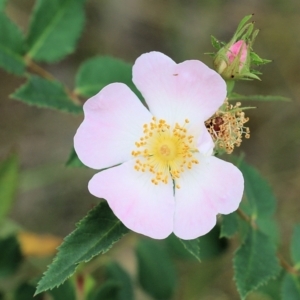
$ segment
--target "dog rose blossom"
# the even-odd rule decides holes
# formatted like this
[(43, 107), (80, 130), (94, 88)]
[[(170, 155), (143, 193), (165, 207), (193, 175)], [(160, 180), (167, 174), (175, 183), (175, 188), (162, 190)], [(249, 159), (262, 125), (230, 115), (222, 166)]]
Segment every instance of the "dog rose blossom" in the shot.
[(84, 104), (84, 119), (74, 138), (74, 146), (80, 160), (91, 169), (106, 169), (96, 174), (90, 181), (88, 186), (90, 193), (97, 197), (106, 199), (113, 212), (129, 229), (156, 239), (163, 239), (173, 232), (181, 239), (193, 239), (205, 234), (215, 226), (217, 213), (228, 214), (237, 209), (242, 197), (244, 185), (242, 174), (235, 166), (213, 156), (214, 143), (205, 125), (205, 121), (211, 117), (224, 102), (226, 95), (226, 84), (219, 74), (209, 68), (200, 61), (192, 60), (177, 64), (163, 53), (152, 52), (141, 55), (133, 65), (133, 81), (145, 99), (148, 110), (137, 97), (125, 84), (115, 83), (108, 85)]

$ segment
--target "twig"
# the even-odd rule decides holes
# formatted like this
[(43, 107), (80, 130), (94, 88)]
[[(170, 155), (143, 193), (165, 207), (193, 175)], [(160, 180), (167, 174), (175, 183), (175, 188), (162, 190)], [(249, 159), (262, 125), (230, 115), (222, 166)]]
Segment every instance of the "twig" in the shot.
[[(287, 262), (281, 253), (277, 253), (277, 257), (279, 261), (281, 266), (289, 273), (298, 276), (300, 276), (299, 272), (292, 266)], [(250, 224), (251, 227), (255, 230), (259, 230), (259, 228), (253, 219), (246, 214), (239, 208), (237, 211), (238, 215), (245, 221)]]
[[(48, 80), (53, 81), (57, 79), (50, 73), (34, 62), (32, 61), (30, 57), (26, 56), (25, 57), (26, 65), (30, 71)], [(64, 86), (65, 91), (68, 95), (71, 100), (77, 105), (82, 105), (82, 104), (76, 93), (72, 92), (68, 87)]]

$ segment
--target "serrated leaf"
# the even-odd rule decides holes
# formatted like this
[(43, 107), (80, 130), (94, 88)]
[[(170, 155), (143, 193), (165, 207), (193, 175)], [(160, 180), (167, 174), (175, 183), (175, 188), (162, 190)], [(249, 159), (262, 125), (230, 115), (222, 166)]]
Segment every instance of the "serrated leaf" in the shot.
[(230, 102), (231, 100), (237, 100), (241, 101), (245, 100), (252, 101), (282, 101), (287, 102), (291, 101), (291, 99), (286, 97), (281, 96), (269, 95), (250, 95), (248, 96), (240, 95), (236, 93), (232, 93), (229, 97)]
[(75, 292), (75, 288), (73, 284), (72, 284), (70, 280), (68, 280), (63, 283), (63, 284), (56, 288), (50, 291), (49, 292), (53, 298), (53, 300), (75, 300), (76, 298)]
[(266, 235), (250, 227), (245, 240), (234, 256), (234, 267), (235, 273), (234, 278), (236, 282), (239, 293), (242, 299), (245, 299), (248, 293), (256, 289), (260, 286), (268, 282), (272, 278), (274, 278), (279, 274), (280, 268), (276, 254), (276, 249), (274, 245)]
[(271, 188), (267, 181), (265, 180), (255, 168), (249, 165), (243, 160), (240, 164), (240, 169), (243, 174), (245, 182), (245, 191), (244, 191), (246, 198), (243, 202), (243, 207), (253, 218), (268, 217), (272, 216), (275, 210), (276, 206), (276, 200)]
[(176, 273), (173, 265), (169, 257), (167, 252), (154, 241), (150, 240), (140, 240), (136, 248), (137, 259), (138, 265), (138, 279), (141, 286), (146, 292), (154, 298), (158, 300), (164, 300), (171, 299), (176, 287)]
[(282, 300), (299, 300), (300, 298), (300, 278), (294, 275), (290, 274), (286, 274), (283, 281), (282, 286), (282, 290), (281, 292), (282, 296)]
[(8, 213), (12, 205), (16, 191), (18, 183), (18, 160), (17, 156), (13, 154), (5, 160), (0, 163), (0, 222), (7, 213)]
[(25, 70), (25, 62), (23, 58), (24, 50), (24, 45), (23, 36), (20, 30), (1, 10), (1, 5), (4, 6), (5, 2), (0, 3), (0, 62), (0, 66), (7, 71), (15, 74), (20, 75), (24, 74)]
[(70, 151), (69, 157), (66, 163), (66, 166), (71, 167), (83, 167), (85, 166), (80, 160), (78, 157), (76, 152), (74, 148), (72, 148), (71, 153)]
[(75, 92), (80, 95), (89, 97), (94, 95), (98, 93), (102, 88), (111, 83), (120, 82), (128, 85), (132, 89), (136, 89), (132, 81), (132, 65), (123, 61), (122, 60), (106, 56), (104, 57), (95, 57), (88, 60), (83, 63), (80, 67), (76, 77), (76, 87)]
[(224, 237), (229, 238), (233, 236), (238, 230), (238, 220), (237, 216), (235, 212), (232, 213), (227, 215), (222, 215), (222, 220), (220, 237)]
[(34, 9), (30, 24), (28, 36), (27, 38), (28, 48), (27, 56), (36, 61), (54, 62), (63, 58), (68, 54), (72, 53), (74, 50), (84, 25), (84, 4), (85, 0), (38, 0)]
[(199, 261), (201, 261), (200, 254), (200, 238), (196, 238), (198, 239), (190, 240), (185, 240), (179, 239), (181, 243), (182, 243), (185, 249), (190, 253)]
[(272, 239), (272, 241), (277, 242), (278, 240), (277, 227), (276, 223), (272, 217), (275, 211), (276, 205), (276, 200), (271, 188), (268, 183), (259, 173), (256, 169), (250, 166), (244, 161), (242, 161), (239, 167), (242, 172), (244, 176), (245, 181), (244, 200), (241, 205), (241, 209), (254, 220), (262, 232)]
[(21, 101), (29, 105), (33, 105), (38, 107), (54, 109), (75, 114), (79, 114), (82, 113), (82, 106), (74, 104), (66, 92), (63, 85), (57, 81), (50, 81), (34, 75), (29, 77), (28, 81), (12, 94), (9, 96)]
[(300, 269), (300, 224), (299, 224), (295, 226), (292, 237), (291, 246), (291, 256), (293, 261), (296, 266), (297, 264), (297, 268)]
[(15, 236), (10, 236), (8, 237), (0, 240), (0, 250), (1, 248), (0, 255), (0, 278), (12, 275), (18, 268), (22, 260), (22, 256), (18, 241), (17, 240)]
[(110, 280), (101, 285), (101, 286), (96, 292), (89, 297), (89, 300), (118, 300), (118, 294), (120, 287), (120, 285), (118, 281), (117, 281)]
[[(118, 290), (114, 299), (119, 300), (133, 300), (134, 298), (133, 288), (130, 276), (129, 275), (120, 265), (114, 262), (112, 262), (107, 265), (107, 275), (109, 279), (117, 283), (118, 283)], [(105, 299), (107, 298), (102, 298)]]
[(106, 201), (99, 204), (89, 212), (87, 216), (78, 224), (76, 229), (69, 235), (65, 238), (63, 244), (57, 249), (59, 250), (54, 260), (38, 284), (36, 294), (37, 294), (60, 285), (69, 277), (74, 273), (79, 263), (83, 262), (87, 262), (97, 255), (107, 252), (112, 246), (116, 242), (125, 234), (129, 231), (115, 216)]

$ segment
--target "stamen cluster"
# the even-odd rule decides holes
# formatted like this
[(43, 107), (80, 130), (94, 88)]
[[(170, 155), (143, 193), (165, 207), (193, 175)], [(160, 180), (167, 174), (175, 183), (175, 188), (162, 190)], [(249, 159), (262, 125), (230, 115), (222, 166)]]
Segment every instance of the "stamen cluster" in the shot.
[(206, 121), (205, 124), (215, 143), (217, 150), (225, 150), (229, 154), (233, 152), (235, 146), (238, 147), (240, 146), (242, 141), (243, 135), (247, 138), (250, 138), (250, 129), (244, 126), (245, 123), (249, 121), (249, 119), (242, 110), (240, 101), (239, 103), (238, 101), (234, 107), (231, 103), (230, 105), (226, 99), (224, 104), (221, 109), (216, 112), (215, 115)]
[[(194, 136), (187, 133), (186, 125), (190, 122), (187, 118), (182, 126), (177, 123), (172, 127), (163, 119), (158, 120), (153, 116), (151, 123), (143, 125), (143, 131), (144, 135), (135, 143), (137, 150), (132, 151), (132, 155), (136, 158), (134, 169), (143, 172), (149, 171), (153, 174), (152, 183), (156, 185), (160, 182), (167, 184), (169, 179), (175, 180), (180, 178), (180, 174), (187, 169), (191, 169), (194, 164), (199, 164), (198, 160), (194, 158), (193, 153), (198, 151), (194, 144)], [(175, 184), (176, 188), (180, 188), (179, 184)]]

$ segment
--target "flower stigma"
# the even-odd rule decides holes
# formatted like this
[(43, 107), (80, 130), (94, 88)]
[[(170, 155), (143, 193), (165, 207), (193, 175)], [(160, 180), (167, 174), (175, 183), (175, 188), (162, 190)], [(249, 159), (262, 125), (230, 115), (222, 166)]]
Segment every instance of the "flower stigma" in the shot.
[(153, 175), (151, 182), (157, 186), (160, 182), (167, 184), (169, 180), (174, 180), (176, 188), (180, 188), (179, 184), (176, 184), (176, 180), (180, 178), (180, 174), (186, 170), (191, 169), (194, 164), (198, 164), (200, 162), (194, 157), (194, 153), (199, 151), (196, 147), (193, 135), (188, 135), (186, 126), (189, 122), (188, 118), (185, 120), (183, 125), (175, 124), (175, 126), (170, 126), (165, 120), (161, 119), (157, 120), (154, 116), (151, 122), (143, 125), (143, 131), (144, 135), (135, 144), (138, 150), (133, 150), (131, 154), (136, 158), (134, 168), (136, 171), (147, 172), (151, 172)]

